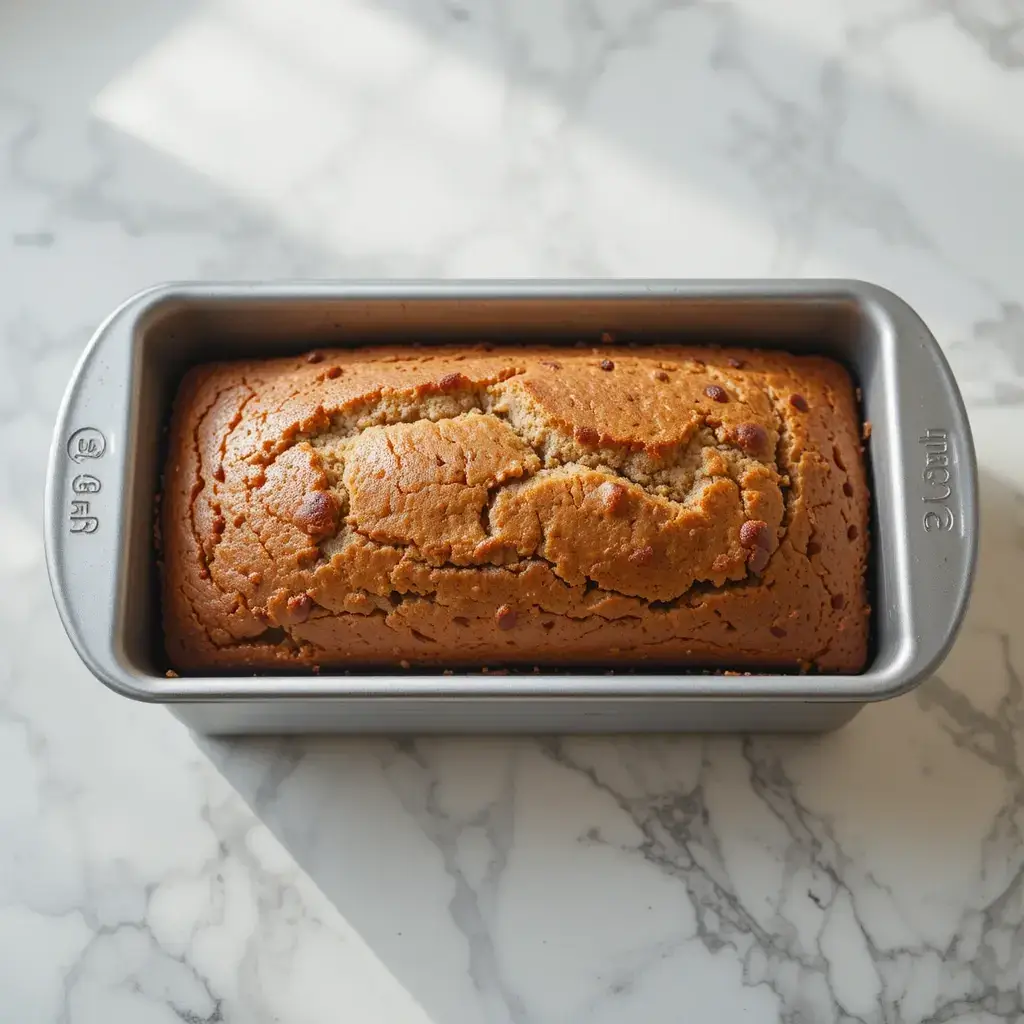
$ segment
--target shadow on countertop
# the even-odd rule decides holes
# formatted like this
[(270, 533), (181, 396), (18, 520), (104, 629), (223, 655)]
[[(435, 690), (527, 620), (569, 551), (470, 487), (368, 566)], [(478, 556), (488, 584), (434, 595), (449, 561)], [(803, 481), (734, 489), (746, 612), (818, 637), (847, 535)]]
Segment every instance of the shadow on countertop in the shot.
[[(1021, 1007), (1013, 969), (971, 952), (970, 935), (980, 929), (981, 943), (1020, 926), (1014, 909), (1024, 895), (1024, 845), (1018, 811), (1024, 806), (1022, 657), (1009, 630), (1024, 599), (1024, 496), (988, 473), (982, 473), (983, 541), (974, 598), (964, 630), (943, 670), (912, 694), (866, 709), (846, 728), (824, 737), (647, 737), (199, 740), (205, 751), (260, 818), (437, 1024), (473, 1019), (465, 1000), (502, 1008), (495, 1019), (532, 1020), (527, 992), (549, 984), (566, 947), (588, 949), (598, 935), (622, 960), (615, 965), (594, 954), (599, 976), (579, 985), (590, 994), (567, 1019), (585, 1020), (596, 1003), (689, 941), (733, 961), (744, 978), (751, 948), (760, 947), (764, 978), (789, 1013), (800, 1009), (803, 991), (829, 985), (829, 963), (817, 947), (824, 922), (846, 914), (842, 938), (882, 963), (938, 957), (969, 977), (966, 994), (945, 1008)], [(676, 934), (651, 907), (651, 870), (679, 904)], [(671, 934), (650, 946), (642, 938), (645, 913)], [(550, 942), (555, 963), (523, 952)]]
[[(866, 711), (836, 735), (819, 738), (644, 737), (513, 739), (320, 739), (197, 741), (254, 812), (436, 1024), (461, 1024), (476, 1011), (479, 1019), (586, 1019), (593, 1002), (627, 993), (635, 978), (690, 942), (732, 961), (743, 985), (769, 985), (792, 1020), (810, 1019), (802, 993), (829, 986), (830, 962), (817, 947), (825, 918), (877, 965), (953, 963), (966, 982), (930, 1015), (945, 1020), (977, 1009), (1010, 1018), (1024, 1013), (1013, 954), (1007, 967), (996, 948), (1017, 949), (1024, 884), (1021, 670), (1019, 611), (1024, 605), (1024, 497), (990, 474), (982, 479), (984, 534), (974, 601), (963, 634), (942, 671), (913, 694)], [(452, 51), (552, 100), (565, 129), (581, 127), (740, 215), (743, 225), (766, 216), (780, 239), (779, 267), (795, 266), (818, 233), (823, 208), (908, 250), (930, 247), (932, 238), (893, 188), (841, 160), (834, 128), (852, 106), (875, 112), (889, 101), (882, 88), (773, 29), (739, 24), (726, 5), (696, 5), (693, 58), (714, 60), (755, 99), (715, 108), (690, 79), (647, 77), (610, 76), (597, 97), (599, 72), (623, 47), (615, 32), (589, 35), (590, 56), (560, 79), (526, 52), (545, 40), (544, 18), (479, 30), (465, 7), (402, 2), (390, 14), (444, 38)], [(6, 12), (5, 38), (19, 42), (20, 61), (6, 60), (2, 109), (12, 114), (11, 181), (40, 197), (47, 214), (120, 225), (128, 239), (158, 231), (183, 238), (181, 266), (237, 276), (415, 273), (446, 267), (443, 254), (399, 258), (405, 241), (370, 264), (359, 232), (340, 222), (326, 239), (297, 238), (279, 219), (288, 211), (257, 202), (90, 117), (92, 99), (202, 6), (41, 3)], [(934, 122), (930, 153), (921, 158), (929, 191), (960, 196), (966, 156), (998, 185), (1020, 179), (1020, 161), (976, 124)], [(565, 217), (598, 217), (625, 197), (569, 195), (553, 215), (534, 196), (549, 163), (510, 166), (512, 216), (542, 220), (540, 234), (555, 245)], [(57, 11), (67, 46), (79, 48), (74, 77), (51, 111), (20, 104), (21, 76), (53, 74), (35, 44)], [(535, 1013), (529, 995), (575, 971), (580, 995), (570, 1014)], [(90, 289), (99, 306), (121, 299), (152, 271), (125, 258), (125, 268)], [(807, 103), (797, 103), (759, 75), (759, 65), (784, 69), (817, 86)], [(37, 147), (81, 156), (88, 170), (65, 180), (35, 155)], [(197, 257), (193, 248), (211, 224), (233, 243), (232, 256)], [(704, 247), (680, 230), (679, 256), (660, 270), (673, 274), (705, 258)], [(655, 4), (622, 31), (643, 45)], [(746, 59), (729, 41), (736, 29), (748, 33)], [(43, 225), (22, 242), (52, 245)], [(104, 45), (81, 49), (86, 24)], [(722, 151), (736, 159), (732, 174), (723, 172)], [(233, 126), (213, 120), (218, 139)], [(680, 973), (673, 994), (692, 981)], [(1007, 229), (993, 243), (1011, 245)]]

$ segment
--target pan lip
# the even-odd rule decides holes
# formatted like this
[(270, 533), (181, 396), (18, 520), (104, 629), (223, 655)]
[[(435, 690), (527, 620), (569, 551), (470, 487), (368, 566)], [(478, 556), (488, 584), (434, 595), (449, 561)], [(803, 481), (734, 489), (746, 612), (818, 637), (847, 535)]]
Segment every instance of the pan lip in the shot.
[[(149, 287), (128, 298), (99, 326), (76, 365), (59, 410), (48, 465), (44, 514), (47, 570), (61, 620), (77, 652), (93, 674), (113, 690), (133, 699), (156, 703), (295, 700), (484, 701), (496, 698), (528, 700), (551, 698), (628, 702), (640, 700), (804, 701), (873, 702), (905, 693), (923, 680), (949, 652), (965, 614), (977, 560), (978, 540), (977, 464), (966, 409), (945, 356), (916, 313), (903, 300), (883, 287), (857, 279), (703, 280), (645, 279), (604, 280), (482, 279), (469, 281), (385, 280), (261, 282), (175, 282)], [(947, 391), (963, 433), (965, 536), (964, 575), (942, 636), (922, 657), (921, 640), (904, 627), (897, 654), (883, 669), (843, 675), (781, 675), (768, 673), (734, 676), (710, 674), (624, 672), (608, 675), (593, 671), (494, 676), (462, 671), (452, 675), (376, 673), (305, 675), (193, 675), (169, 678), (140, 671), (123, 659), (116, 636), (102, 644), (90, 642), (75, 625), (60, 561), (60, 503), (56, 494), (57, 471), (75, 389), (116, 324), (134, 333), (142, 322), (174, 303), (310, 302), (337, 299), (416, 302), (435, 300), (681, 300), (724, 299), (757, 301), (850, 300), (866, 315), (907, 318), (920, 327), (929, 355)], [(117, 578), (124, 578), (123, 545), (117, 556)]]

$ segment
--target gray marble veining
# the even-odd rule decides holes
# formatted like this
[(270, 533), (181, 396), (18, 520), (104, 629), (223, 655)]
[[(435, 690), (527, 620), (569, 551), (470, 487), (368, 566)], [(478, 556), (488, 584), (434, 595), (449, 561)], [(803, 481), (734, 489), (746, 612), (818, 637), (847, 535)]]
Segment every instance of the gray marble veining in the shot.
[[(120, 1024), (363, 1020), (444, 1024), (636, 1021), (966, 1022), (1024, 1021), (1024, 472), (1018, 440), (1024, 421), (1024, 7), (1016, 0), (770, 2), (361, 0), (190, 0), (184, 4), (45, 0), (0, 14), (0, 336), (7, 372), (0, 380), (0, 779), (0, 1020)], [(857, 276), (879, 281), (911, 300), (941, 339), (967, 396), (981, 464), (984, 530), (975, 596), (962, 636), (938, 675), (914, 694), (867, 710), (845, 730), (821, 739), (195, 740), (162, 710), (123, 702), (91, 680), (61, 633), (41, 563), (42, 481), (52, 419), (71, 368), (97, 321), (133, 290), (163, 279), (323, 276), (574, 276)]]

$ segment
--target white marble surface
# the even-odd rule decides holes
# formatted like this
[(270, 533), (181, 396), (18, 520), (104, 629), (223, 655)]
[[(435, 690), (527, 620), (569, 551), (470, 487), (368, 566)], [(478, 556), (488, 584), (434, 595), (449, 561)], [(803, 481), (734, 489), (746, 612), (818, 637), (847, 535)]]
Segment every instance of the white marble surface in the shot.
[[(1019, 0), (678, 1), (672, 0), (220, 0), (39, 0), (0, 4), (0, 425), (0, 1021), (75, 1024), (326, 1022), (974, 1022), (1024, 1020), (1024, 461), (1024, 7)], [(110, 695), (80, 665), (58, 624), (45, 577), (40, 534), (44, 459), (55, 409), (73, 363), (100, 317), (133, 290), (164, 278), (459, 275), (759, 276), (856, 275), (887, 284), (915, 304), (944, 342), (968, 397), (983, 475), (984, 537), (975, 597), (964, 633), (942, 671), (915, 694), (869, 710), (838, 734), (820, 739), (582, 739), (541, 741), (198, 741), (162, 711)]]

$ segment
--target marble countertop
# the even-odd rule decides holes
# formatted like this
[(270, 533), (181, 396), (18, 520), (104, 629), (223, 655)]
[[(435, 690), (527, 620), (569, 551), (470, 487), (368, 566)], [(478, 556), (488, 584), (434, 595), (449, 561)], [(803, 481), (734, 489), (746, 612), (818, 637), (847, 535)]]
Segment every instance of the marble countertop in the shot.
[[(183, 0), (41, 0), (0, 10), (0, 329), (6, 370), (0, 383), (0, 909), (0, 1020), (116, 1024), (378, 1021), (399, 1024), (503, 1022), (991, 1022), (1024, 1020), (1024, 460), (1024, 10), (1018, 0), (743, 0), (516, 0)], [(415, 740), (197, 740), (162, 709), (123, 701), (91, 679), (61, 632), (45, 576), (40, 529), (44, 467), (54, 413), (74, 362), (98, 321), (133, 290), (169, 278), (517, 276), (857, 276), (884, 283), (914, 304), (941, 339), (967, 396), (981, 466), (984, 531), (975, 596), (961, 638), (940, 672), (913, 694), (867, 710), (837, 734), (813, 739), (670, 738)]]

